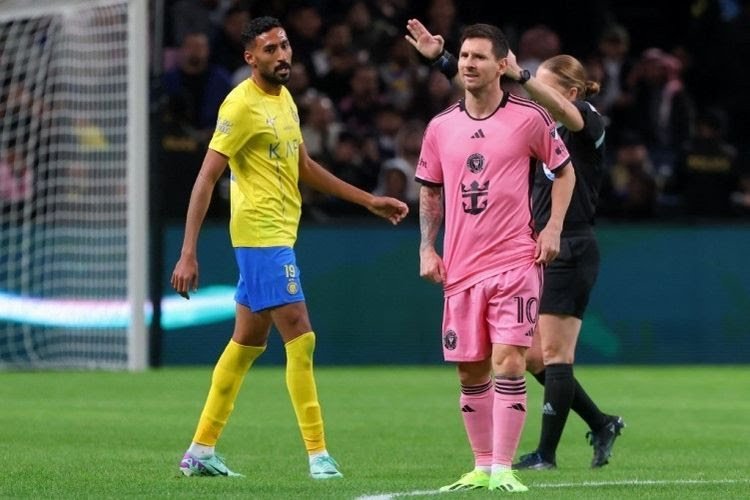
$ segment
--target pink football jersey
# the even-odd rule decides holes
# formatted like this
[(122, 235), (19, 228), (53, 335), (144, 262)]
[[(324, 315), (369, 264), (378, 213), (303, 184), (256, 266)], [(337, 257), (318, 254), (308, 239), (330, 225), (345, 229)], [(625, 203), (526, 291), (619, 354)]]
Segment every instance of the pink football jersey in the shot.
[(535, 162), (540, 159), (552, 172), (568, 163), (570, 155), (556, 130), (555, 123), (546, 111), (534, 102), (505, 92), (498, 108), (491, 116), (481, 119), (470, 117), (461, 101), (433, 118), (426, 130), (416, 174), (417, 181), (429, 186), (442, 186), (445, 206), (445, 228), (442, 254), (448, 276), (444, 286), (446, 296), (465, 289), (486, 278), (533, 261), (535, 246), (531, 206), (531, 195)]

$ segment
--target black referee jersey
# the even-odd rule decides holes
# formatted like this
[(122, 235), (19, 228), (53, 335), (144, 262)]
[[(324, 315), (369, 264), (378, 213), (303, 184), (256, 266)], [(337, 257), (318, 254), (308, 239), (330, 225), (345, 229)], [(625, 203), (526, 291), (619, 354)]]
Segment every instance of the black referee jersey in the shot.
[[(604, 166), (605, 157), (604, 142), (605, 131), (602, 117), (591, 104), (585, 101), (574, 101), (573, 103), (583, 116), (584, 126), (580, 131), (574, 132), (559, 124), (557, 130), (568, 149), (572, 163), (575, 169), (576, 179), (575, 187), (569, 207), (565, 217), (563, 231), (586, 228), (593, 224), (601, 184), (605, 173)], [(552, 180), (554, 176), (542, 162), (538, 162), (536, 169), (532, 196), (533, 202), (533, 212), (536, 232), (541, 231), (546, 225), (550, 216)]]

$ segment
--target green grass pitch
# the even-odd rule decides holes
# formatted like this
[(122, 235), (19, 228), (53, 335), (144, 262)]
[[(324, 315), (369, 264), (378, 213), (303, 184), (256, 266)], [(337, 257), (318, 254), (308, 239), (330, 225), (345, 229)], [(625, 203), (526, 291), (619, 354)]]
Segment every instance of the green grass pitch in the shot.
[[(451, 365), (423, 367), (318, 367), (317, 374), (329, 449), (342, 466), (345, 479), (318, 483), (307, 477), (306, 458), (285, 387), (282, 367), (255, 367), (246, 379), (232, 417), (219, 445), (231, 468), (245, 474), (246, 478), (177, 478), (177, 464), (190, 439), (207, 390), (211, 368), (166, 369), (141, 373), (0, 372), (0, 452), (4, 461), (0, 478), (0, 498), (277, 498), (281, 499), (436, 498), (435, 490), (472, 468), (472, 459), (458, 412), (456, 376)], [(521, 498), (609, 498), (750, 498), (750, 370), (747, 366), (727, 367), (693, 366), (689, 367), (578, 367), (577, 376), (604, 410), (622, 415), (627, 424), (610, 464), (600, 470), (590, 470), (591, 449), (584, 440), (585, 426), (572, 413), (558, 453), (558, 470), (519, 474), (531, 490)], [(529, 415), (519, 452), (531, 451), (539, 433), (541, 389), (529, 378)], [(489, 492), (447, 493), (450, 499), (490, 497)]]

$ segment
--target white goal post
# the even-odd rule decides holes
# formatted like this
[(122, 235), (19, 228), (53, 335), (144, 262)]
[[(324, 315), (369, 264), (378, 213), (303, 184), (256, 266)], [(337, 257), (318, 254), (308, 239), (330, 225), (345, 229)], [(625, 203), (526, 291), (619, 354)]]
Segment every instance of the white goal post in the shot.
[(148, 205), (148, 95), (149, 33), (148, 0), (0, 0), (0, 369), (91, 368), (142, 370), (148, 367)]

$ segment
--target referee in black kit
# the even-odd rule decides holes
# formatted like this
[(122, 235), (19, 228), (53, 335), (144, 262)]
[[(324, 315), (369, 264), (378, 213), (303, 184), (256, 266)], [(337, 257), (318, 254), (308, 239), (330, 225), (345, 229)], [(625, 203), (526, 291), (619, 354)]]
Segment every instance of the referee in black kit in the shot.
[[(625, 425), (621, 417), (603, 414), (574, 377), (573, 366), (577, 341), (586, 307), (599, 270), (600, 255), (593, 227), (600, 188), (605, 172), (605, 130), (603, 118), (585, 98), (598, 93), (599, 84), (586, 79), (585, 70), (578, 60), (567, 54), (546, 59), (539, 67), (536, 79), (518, 67), (514, 56), (509, 57), (509, 77), (517, 77), (532, 98), (547, 109), (558, 123), (557, 132), (567, 147), (576, 171), (576, 186), (564, 220), (559, 255), (545, 267), (542, 297), (540, 302), (538, 328), (534, 346), (527, 352), (527, 369), (545, 386), (541, 434), (537, 451), (521, 456), (514, 469), (547, 469), (556, 467), (555, 455), (570, 408), (577, 412), (591, 429), (587, 436), (594, 450), (591, 466), (597, 468), (608, 464), (614, 442)], [(536, 167), (532, 197), (536, 233), (543, 229), (550, 217), (552, 174), (543, 164)]]

